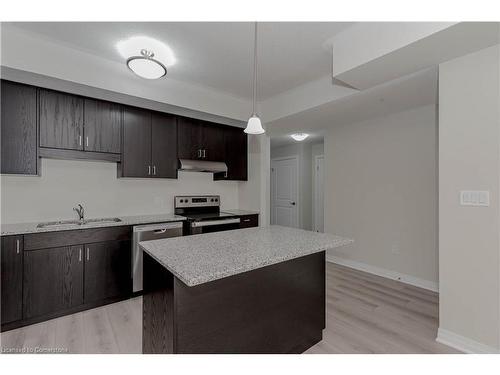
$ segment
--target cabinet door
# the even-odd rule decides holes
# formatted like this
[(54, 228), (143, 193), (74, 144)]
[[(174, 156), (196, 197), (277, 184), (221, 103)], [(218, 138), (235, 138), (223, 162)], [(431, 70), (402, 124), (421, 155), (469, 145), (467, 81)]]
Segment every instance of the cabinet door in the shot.
[(37, 93), (35, 87), (5, 81), (1, 81), (1, 174), (14, 174), (37, 175), (37, 130), (36, 111), (37, 105), (36, 101)]
[(123, 134), (122, 157), (122, 177), (148, 177), (152, 175), (151, 156), (151, 112), (136, 108), (126, 107), (123, 111)]
[(76, 96), (49, 90), (40, 89), (40, 115), (39, 119), (40, 123), (40, 147), (79, 150), (83, 150), (83, 115), (84, 99)]
[(152, 118), (152, 154), (153, 176), (160, 178), (177, 178), (177, 168), (178, 164), (177, 157), (177, 126), (176, 117), (171, 115), (157, 113), (153, 113)]
[(22, 286), (23, 264), (23, 236), (9, 236), (1, 238), (1, 259), (0, 263), (1, 277), (1, 299), (0, 303), (1, 307), (1, 322), (2, 324), (22, 319)]
[(216, 161), (224, 161), (225, 157), (224, 131), (224, 127), (220, 126), (220, 125), (208, 122), (204, 122), (203, 125), (202, 142), (203, 156), (203, 160)]
[(109, 298), (116, 297), (125, 296), (131, 293), (131, 241), (110, 241), (85, 245), (85, 258), (84, 297), (85, 303), (99, 301)]
[(220, 179), (246, 181), (248, 178), (247, 174), (248, 164), (248, 141), (247, 136), (243, 131), (243, 129), (234, 127), (227, 127), (224, 132), (225, 154), (225, 161), (228, 167), (227, 177), (222, 174), (213, 175), (215, 180), (222, 180)]
[(24, 274), (23, 293), (24, 319), (53, 313), (83, 304), (83, 246), (79, 245), (28, 251), (24, 251)]
[(104, 101), (89, 99), (85, 99), (84, 112), (84, 139), (85, 137), (84, 147), (85, 151), (101, 152), (108, 153), (120, 153), (121, 145), (121, 105)]
[(177, 141), (178, 155), (179, 159), (201, 159), (202, 157), (201, 151), (202, 147), (201, 143), (202, 141), (203, 126), (199, 120), (182, 117), (178, 118), (177, 136), (178, 142)]

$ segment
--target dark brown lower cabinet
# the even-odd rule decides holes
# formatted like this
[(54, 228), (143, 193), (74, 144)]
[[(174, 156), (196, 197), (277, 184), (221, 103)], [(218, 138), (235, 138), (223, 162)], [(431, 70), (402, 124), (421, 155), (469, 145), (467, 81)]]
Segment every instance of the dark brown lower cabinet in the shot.
[(23, 264), (23, 236), (8, 236), (1, 238), (1, 260), (0, 264), (1, 284), (1, 323), (3, 324), (22, 319), (22, 286)]
[(131, 241), (110, 241), (85, 245), (84, 295), (84, 302), (86, 303), (98, 301), (130, 294), (131, 286)]
[(25, 251), (24, 256), (23, 309), (23, 318), (27, 319), (75, 307), (83, 303), (83, 245), (77, 245), (29, 251)]

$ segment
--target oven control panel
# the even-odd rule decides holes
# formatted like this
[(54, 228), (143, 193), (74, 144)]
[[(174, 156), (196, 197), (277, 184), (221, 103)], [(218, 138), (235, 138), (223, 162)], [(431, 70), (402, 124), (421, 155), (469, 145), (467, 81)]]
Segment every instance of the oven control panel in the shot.
[(220, 207), (220, 196), (216, 195), (209, 196), (174, 196), (174, 208), (180, 208), (201, 207)]

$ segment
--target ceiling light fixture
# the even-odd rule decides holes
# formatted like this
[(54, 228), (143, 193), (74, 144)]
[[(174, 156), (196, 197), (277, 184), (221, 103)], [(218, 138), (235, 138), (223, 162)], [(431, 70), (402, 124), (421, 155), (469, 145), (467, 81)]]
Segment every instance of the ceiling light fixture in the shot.
[(120, 41), (115, 45), (121, 56), (126, 59), (126, 63), (130, 70), (142, 78), (151, 79), (157, 79), (167, 75), (167, 67), (174, 65), (176, 61), (175, 57), (169, 46), (153, 38), (142, 36), (136, 36)]
[(139, 56), (133, 56), (127, 59), (127, 65), (129, 69), (139, 76), (146, 79), (157, 79), (162, 77), (167, 74), (167, 70), (165, 66), (160, 62), (154, 58), (154, 52), (143, 49), (140, 51), (141, 55)]
[(291, 135), (291, 137), (296, 141), (302, 141), (306, 139), (309, 135), (310, 134), (302, 133), (296, 133)]
[(261, 121), (256, 112), (257, 83), (257, 22), (255, 22), (254, 29), (254, 74), (253, 79), (254, 77), (253, 86), (253, 109), (251, 117), (248, 121), (247, 126), (244, 131), (245, 133), (250, 134), (261, 134), (266, 133), (262, 126)]

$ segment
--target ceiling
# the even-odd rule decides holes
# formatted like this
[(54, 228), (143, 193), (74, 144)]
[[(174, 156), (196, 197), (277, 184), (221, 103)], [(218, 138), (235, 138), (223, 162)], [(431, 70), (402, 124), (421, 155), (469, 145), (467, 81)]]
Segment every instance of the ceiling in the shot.
[(308, 132), (309, 136), (305, 140), (300, 142), (296, 141), (290, 136), (293, 132), (286, 134), (271, 136), (270, 141), (271, 148), (275, 148), (289, 145), (293, 144), (306, 143), (320, 143), (324, 141), (324, 136), (322, 131), (316, 131), (312, 132)]
[[(123, 22), (105, 22), (101, 23), (83, 22), (76, 23), (58, 22), (7, 23), (7, 27), (13, 27), (49, 40), (73, 48), (116, 62), (125, 63), (115, 47), (118, 41), (134, 36), (147, 36), (155, 38), (167, 44), (173, 51), (176, 57), (177, 63), (168, 69), (168, 77), (178, 80), (215, 89), (241, 98), (250, 99), (252, 94), (253, 52), (253, 23), (241, 22), (236, 23), (206, 22), (163, 22), (159, 23)], [(258, 64), (259, 75), (258, 96), (261, 101), (331, 73), (331, 51), (323, 47), (325, 41), (354, 24), (342, 22), (267, 22), (259, 23)]]
[(267, 131), (272, 138), (282, 139), (282, 136), (296, 132), (317, 133), (329, 128), (363, 121), (372, 118), (382, 117), (391, 113), (399, 112), (427, 105), (436, 105), (438, 98), (438, 70), (435, 66), (376, 87), (353, 94), (347, 97), (312, 108), (274, 121), (268, 124)]

